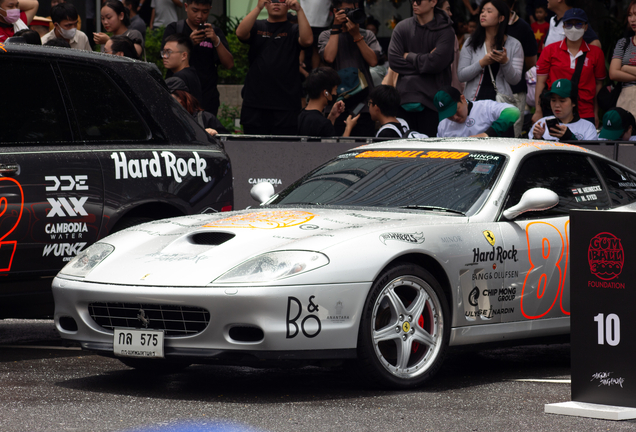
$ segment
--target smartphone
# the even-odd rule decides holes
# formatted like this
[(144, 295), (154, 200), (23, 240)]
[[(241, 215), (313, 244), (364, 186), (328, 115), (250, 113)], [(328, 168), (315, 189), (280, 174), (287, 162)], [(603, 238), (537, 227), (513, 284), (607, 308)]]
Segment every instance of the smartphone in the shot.
[(206, 23), (200, 23), (198, 26), (198, 30), (204, 30), (206, 26)]
[(560, 123), (559, 119), (555, 118), (551, 119), (546, 120), (546, 129), (550, 134), (550, 129), (560, 124)]
[(360, 113), (363, 108), (364, 108), (365, 104), (364, 102), (361, 102), (354, 108), (352, 112), (352, 116), (355, 117)]

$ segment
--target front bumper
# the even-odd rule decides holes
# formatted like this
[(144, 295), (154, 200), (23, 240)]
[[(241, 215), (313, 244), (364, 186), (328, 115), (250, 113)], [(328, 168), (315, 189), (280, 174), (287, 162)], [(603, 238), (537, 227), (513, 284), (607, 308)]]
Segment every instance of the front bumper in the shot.
[[(361, 314), (371, 283), (359, 283), (270, 287), (238, 287), (228, 286), (193, 288), (99, 284), (56, 277), (53, 282), (53, 293), (55, 301), (55, 324), (62, 338), (79, 342), (83, 348), (93, 350), (106, 355), (112, 354), (113, 331), (96, 324), (89, 311), (89, 303), (128, 303), (193, 306), (206, 309), (210, 313), (209, 324), (200, 333), (186, 336), (165, 336), (165, 358), (217, 359), (241, 357), (259, 359), (324, 358), (349, 358), (355, 355)], [(232, 337), (231, 328), (247, 326), (262, 329), (263, 337), (258, 341), (241, 341)], [(71, 319), (78, 325), (76, 330), (66, 325)], [(143, 328), (140, 320), (138, 328)]]

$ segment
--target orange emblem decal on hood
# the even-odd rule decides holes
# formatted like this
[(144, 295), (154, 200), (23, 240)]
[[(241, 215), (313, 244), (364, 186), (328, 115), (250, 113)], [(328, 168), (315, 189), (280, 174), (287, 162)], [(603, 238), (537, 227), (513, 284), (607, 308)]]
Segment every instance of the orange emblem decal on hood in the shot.
[(273, 229), (297, 226), (312, 220), (316, 215), (312, 213), (300, 211), (267, 211), (238, 215), (212, 222), (203, 226), (206, 228), (241, 228), (264, 229)]

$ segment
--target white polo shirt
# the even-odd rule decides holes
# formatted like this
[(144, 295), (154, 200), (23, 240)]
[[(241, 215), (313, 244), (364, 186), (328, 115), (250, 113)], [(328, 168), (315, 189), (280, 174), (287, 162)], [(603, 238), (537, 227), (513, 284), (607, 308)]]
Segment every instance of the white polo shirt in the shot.
[[(81, 31), (77, 30), (74, 37), (69, 42), (72, 49), (75, 49), (89, 51), (93, 51), (90, 45), (87, 35)], [(51, 30), (41, 38), (42, 46), (50, 40), (57, 38), (55, 30)]]
[(438, 126), (437, 137), (467, 137), (480, 134), (486, 132), (499, 117), (504, 109), (509, 108), (514, 108), (514, 106), (506, 103), (501, 103), (491, 100), (482, 100), (472, 102), (472, 107), (464, 123), (459, 123), (452, 121), (448, 118), (441, 121)]
[[(576, 137), (579, 140), (598, 140), (598, 135), (595, 126), (590, 121), (579, 119), (578, 121), (566, 124), (560, 122), (559, 125), (566, 125), (569, 129)], [(532, 126), (527, 136), (531, 139), (540, 138), (544, 140), (556, 141), (560, 140), (557, 137), (551, 136), (545, 124), (546, 120), (553, 119), (556, 117), (552, 116), (548, 116), (542, 118), (532, 125)], [(542, 137), (534, 137), (533, 133), (535, 126), (541, 122), (546, 129)]]

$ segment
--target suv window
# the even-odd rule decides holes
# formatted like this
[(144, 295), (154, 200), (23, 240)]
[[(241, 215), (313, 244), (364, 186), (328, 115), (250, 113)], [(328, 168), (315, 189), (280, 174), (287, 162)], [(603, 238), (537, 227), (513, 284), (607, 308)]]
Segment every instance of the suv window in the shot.
[(0, 106), (0, 116), (3, 120), (0, 134), (2, 143), (30, 143), (46, 141), (51, 142), (65, 142), (72, 141), (72, 135), (65, 107), (57, 81), (50, 63), (42, 61), (29, 61), (22, 59), (1, 58), (0, 63), (4, 85), (2, 89), (3, 102)]
[(72, 101), (76, 117), (78, 121), (82, 140), (89, 141), (135, 141), (146, 140), (150, 138), (150, 131), (132, 104), (118, 86), (106, 75), (98, 69), (73, 65), (59, 64)]
[(607, 185), (611, 201), (613, 206), (618, 206), (625, 205), (636, 202), (636, 175), (618, 166), (598, 158), (594, 158), (594, 162), (597, 166), (604, 177)]
[(524, 192), (532, 188), (545, 188), (554, 191), (559, 197), (559, 204), (554, 208), (540, 212), (530, 212), (522, 215), (517, 219), (541, 218), (555, 216), (567, 216), (570, 209), (601, 209), (609, 207), (609, 200), (600, 180), (586, 156), (576, 154), (554, 153), (544, 153), (530, 157), (523, 162), (514, 181), (506, 204), (506, 208), (516, 205), (520, 200)]

